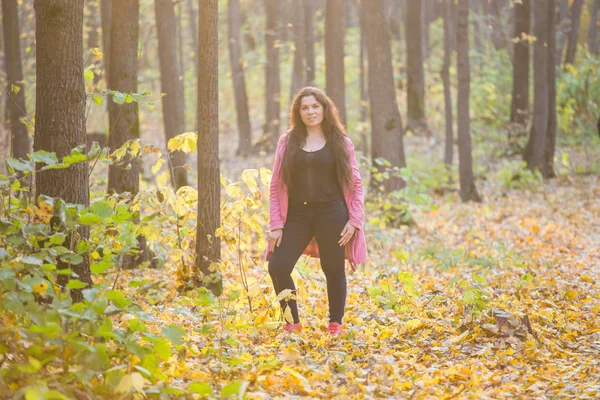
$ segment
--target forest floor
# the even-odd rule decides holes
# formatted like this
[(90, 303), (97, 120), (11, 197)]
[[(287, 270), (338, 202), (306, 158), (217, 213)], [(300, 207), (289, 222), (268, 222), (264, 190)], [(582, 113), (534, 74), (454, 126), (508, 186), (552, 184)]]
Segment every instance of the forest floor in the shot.
[[(185, 328), (182, 342), (164, 370), (167, 386), (217, 397), (244, 392), (248, 398), (307, 397), (364, 398), (381, 397), (408, 398), (540, 398), (561, 397), (596, 398), (600, 395), (600, 199), (600, 176), (571, 173), (525, 190), (505, 190), (491, 178), (479, 183), (485, 202), (462, 204), (456, 191), (433, 197), (433, 206), (415, 210), (416, 226), (395, 229), (366, 226), (369, 260), (353, 274), (348, 268), (348, 294), (343, 336), (336, 338), (327, 337), (327, 302), (325, 280), (317, 260), (301, 258), (293, 274), (298, 287), (299, 307), (304, 330), (299, 334), (284, 333), (266, 264), (239, 265), (236, 254), (225, 249), (224, 294), (213, 300), (199, 293), (177, 294), (173, 267), (122, 272), (117, 284), (152, 318), (146, 325), (157, 332), (173, 323)], [(235, 165), (249, 167), (266, 166), (264, 158), (238, 160)], [(149, 282), (143, 289), (127, 287), (129, 281), (143, 278)], [(221, 171), (235, 177), (239, 169), (234, 166)], [(598, 160), (598, 150), (586, 155), (586, 160)], [(241, 270), (247, 279), (249, 290), (243, 288)], [(562, 149), (575, 159), (572, 149)]]

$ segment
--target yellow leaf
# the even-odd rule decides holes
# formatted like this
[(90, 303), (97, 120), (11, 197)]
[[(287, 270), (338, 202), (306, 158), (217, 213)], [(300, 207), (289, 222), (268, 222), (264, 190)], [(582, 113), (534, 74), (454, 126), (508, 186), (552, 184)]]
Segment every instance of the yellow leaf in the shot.
[(132, 376), (131, 374), (127, 374), (122, 377), (117, 387), (115, 388), (115, 392), (120, 393), (129, 393), (134, 386)]
[(102, 59), (103, 59), (103, 53), (98, 49), (100, 48), (93, 48), (91, 51), (97, 58)]
[(289, 306), (285, 308), (284, 317), (285, 321), (289, 323), (293, 323), (293, 316), (291, 310), (291, 309)]
[(405, 322), (404, 326), (409, 330), (415, 330), (421, 327), (422, 325), (422, 324), (421, 320), (417, 319), (413, 319), (406, 322)]
[(252, 193), (258, 192), (258, 187), (256, 181), (257, 176), (258, 178), (258, 170), (254, 169), (245, 169), (242, 173), (242, 179)]
[(266, 168), (263, 167), (259, 169), (261, 182), (264, 186), (269, 187), (271, 181), (272, 175), (272, 171)]
[(32, 286), (32, 290), (36, 293), (42, 296), (44, 296), (46, 293), (48, 286), (47, 282), (44, 281), (39, 284), (34, 285)]
[(156, 174), (160, 169), (165, 162), (165, 159), (161, 158), (159, 158), (156, 162), (151, 168), (151, 172), (154, 174)]
[(136, 373), (131, 374), (132, 383), (134, 388), (139, 392), (143, 391), (144, 383), (144, 379), (142, 375), (138, 372), (134, 372)]
[(168, 147), (169, 151), (181, 151), (185, 153), (195, 152), (197, 145), (197, 133), (193, 132), (186, 132), (172, 138), (168, 142)]

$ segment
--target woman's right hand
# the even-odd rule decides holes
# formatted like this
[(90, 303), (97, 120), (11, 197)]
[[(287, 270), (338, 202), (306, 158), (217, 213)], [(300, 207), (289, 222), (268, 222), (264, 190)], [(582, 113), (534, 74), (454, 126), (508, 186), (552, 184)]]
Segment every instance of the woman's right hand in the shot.
[(281, 242), (283, 233), (283, 229), (277, 229), (272, 231), (271, 230), (268, 241), (268, 246), (269, 252), (274, 252), (275, 248), (279, 246)]

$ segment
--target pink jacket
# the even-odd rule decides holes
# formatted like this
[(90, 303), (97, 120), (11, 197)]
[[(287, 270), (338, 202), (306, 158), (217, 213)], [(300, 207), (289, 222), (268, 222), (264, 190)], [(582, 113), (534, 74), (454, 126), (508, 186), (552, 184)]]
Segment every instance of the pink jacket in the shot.
[[(363, 227), (364, 207), (364, 189), (357, 162), (352, 141), (346, 136), (346, 142), (350, 158), (353, 176), (353, 191), (344, 190), (344, 199), (348, 209), (350, 223), (357, 228), (353, 236), (345, 247), (345, 257), (349, 262), (353, 270), (357, 269), (355, 265), (365, 262), (367, 257), (365, 236)], [(284, 228), (288, 210), (288, 193), (284, 182), (280, 177), (280, 171), (288, 137), (285, 133), (280, 137), (276, 151), (272, 177), (270, 185), (270, 230), (280, 229)], [(320, 254), (314, 237), (302, 254), (318, 258)], [(270, 259), (270, 253), (267, 248), (266, 260)]]

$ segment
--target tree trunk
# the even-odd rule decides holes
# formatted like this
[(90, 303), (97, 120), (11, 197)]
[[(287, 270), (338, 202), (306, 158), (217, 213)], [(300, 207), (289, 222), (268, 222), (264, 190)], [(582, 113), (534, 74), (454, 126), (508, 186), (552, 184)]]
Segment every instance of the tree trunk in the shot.
[(453, 154), (453, 145), (454, 141), (453, 132), (453, 115), (450, 76), (451, 57), (454, 47), (454, 29), (452, 15), (453, 0), (444, 0), (444, 59), (441, 71), (441, 75), (444, 87), (445, 119), (445, 144), (444, 161), (447, 167), (452, 166)]
[(237, 154), (248, 155), (251, 151), (252, 144), (251, 135), (251, 129), (245, 79), (244, 74), (244, 67), (243, 54), (241, 50), (241, 28), (240, 7), (239, 0), (229, 0), (229, 4), (228, 9), (229, 13), (228, 17), (229, 37), (229, 51), (232, 74), (232, 79), (236, 105), (239, 139)]
[(459, 167), (460, 185), (460, 196), (463, 202), (473, 201), (477, 202), (482, 201), (476, 189), (472, 165), (472, 154), (470, 130), (470, 73), (469, 50), (469, 30), (468, 28), (469, 4), (468, 0), (458, 0), (457, 11), (457, 65), (458, 87), (457, 110), (458, 132)]
[(548, 65), (548, 39), (547, 35), (548, 31), (547, 26), (549, 22), (547, 19), (549, 14), (548, 10), (549, 2), (545, 1), (534, 1), (534, 10), (536, 17), (534, 28), (534, 35), (536, 38), (534, 45), (534, 93), (533, 116), (532, 124), (529, 139), (524, 151), (524, 159), (527, 163), (529, 169), (534, 170), (542, 170), (544, 162), (549, 115), (549, 95), (548, 74), (549, 70)]
[(548, 70), (548, 122), (546, 147), (544, 153), (544, 165), (541, 172), (545, 178), (552, 178), (556, 176), (554, 169), (554, 158), (557, 134), (556, 91), (556, 62), (555, 58), (556, 47), (555, 24), (555, 0), (548, 0), (547, 32), (548, 44), (547, 48), (548, 56), (548, 62), (547, 66)]
[(218, 5), (217, 0), (201, 0), (199, 11), (199, 43), (198, 62), (199, 66), (198, 89), (198, 117), (201, 122), (198, 127), (198, 144), (197, 148), (198, 166), (198, 213), (196, 243), (196, 266), (202, 274), (203, 284), (217, 295), (221, 294), (223, 288), (220, 270), (212, 268), (211, 263), (220, 261), (220, 239), (215, 236), (216, 229), (220, 226), (220, 180), (218, 127)]
[(302, 0), (303, 2), (305, 31), (306, 49), (306, 86), (315, 86), (315, 58), (314, 43), (315, 41), (313, 12), (314, 14), (314, 0)]
[(108, 87), (110, 45), (111, 31), (112, 0), (101, 0), (101, 21), (102, 29), (103, 55), (104, 76)]
[[(569, 7), (569, 0), (560, 0), (560, 14), (557, 29), (557, 36), (558, 34), (557, 42), (556, 59), (559, 68), (562, 64), (562, 57), (564, 49), (570, 28)], [(535, 13), (531, 13), (534, 20), (535, 18)]]
[(360, 117), (361, 149), (364, 155), (369, 154), (368, 136), (367, 131), (368, 107), (368, 95), (366, 77), (365, 58), (366, 60), (366, 35), (364, 17), (364, 13), (360, 11), (360, 4), (356, 5), (359, 14), (360, 36), (359, 70), (360, 100)]
[(296, 94), (306, 83), (305, 75), (306, 71), (305, 62), (305, 55), (306, 47), (304, 31), (304, 12), (294, 12), (295, 18), (293, 29), (294, 41), (294, 58), (290, 91), (290, 103)]
[(480, 21), (483, 17), (481, 11), (481, 5), (480, 0), (470, 0), (471, 8), (473, 11), (473, 29), (474, 33), (473, 37), (474, 41), (474, 46), (477, 53), (481, 56), (484, 54), (485, 50), (483, 44), (482, 35), (484, 35), (487, 30), (487, 27), (481, 28), (481, 23)]
[(198, 56), (197, 58), (198, 40), (197, 13), (194, 7), (194, 0), (188, 0), (188, 4), (189, 24), (191, 39), (191, 53), (193, 56), (195, 72), (195, 76), (198, 77)]
[[(371, 153), (373, 161), (381, 157), (389, 161), (393, 167), (406, 167), (403, 143), (403, 130), (401, 116), (397, 105), (393, 75), (390, 41), (382, 0), (370, 0), (361, 2), (362, 13), (364, 13), (368, 54), (368, 74), (369, 95), (371, 106), (371, 124), (372, 128), (371, 139)], [(405, 183), (398, 177), (392, 177), (384, 182), (384, 188), (387, 193), (402, 188)], [(371, 179), (371, 186), (379, 186), (375, 179)]]
[(530, 58), (529, 43), (524, 35), (530, 35), (530, 31), (531, 5), (530, 0), (522, 0), (522, 3), (515, 3), (514, 8), (514, 16), (515, 20), (513, 40), (517, 40), (515, 44), (513, 60), (513, 80), (511, 110), (510, 121), (524, 125), (527, 124), (529, 104), (529, 62)]
[[(161, 83), (161, 92), (167, 94), (162, 99), (163, 116), (166, 141), (180, 134), (185, 132), (185, 116), (184, 87), (180, 77), (182, 73), (177, 62), (177, 52), (172, 43), (176, 43), (177, 23), (172, 0), (155, 0), (155, 8)], [(188, 185), (187, 172), (185, 168), (186, 162), (186, 154), (180, 151), (170, 152), (171, 163), (174, 171), (173, 182), (174, 187), (178, 188)]]
[[(112, 24), (111, 35), (111, 45), (109, 57), (111, 61), (111, 73), (109, 77), (109, 89), (124, 93), (137, 92), (138, 43), (139, 31), (138, 19), (139, 15), (139, 0), (120, 0), (113, 3), (111, 17)], [(120, 105), (111, 100), (109, 104), (109, 146), (112, 152), (129, 140), (138, 139), (140, 131), (137, 102), (125, 103)], [(139, 190), (140, 161), (136, 158), (129, 158), (124, 164), (131, 163), (129, 171), (122, 166), (113, 165), (109, 166), (108, 191), (113, 191), (117, 193), (129, 192), (135, 195)]]
[[(488, 0), (489, 11), (488, 13), (489, 27), (491, 35), (492, 42), (496, 50), (503, 49), (506, 45), (505, 40), (503, 32), (503, 28), (501, 24), (501, 14), (505, 1), (501, 0)], [(520, 3), (515, 3), (515, 6), (519, 4)]]
[[(174, 2), (174, 11), (176, 18), (175, 17), (176, 37), (177, 39), (175, 43), (177, 43), (177, 57), (179, 64), (179, 70), (181, 82), (183, 87), (185, 87), (185, 66), (184, 55), (183, 24), (183, 11), (181, 2)], [(185, 118), (184, 120), (184, 130), (185, 128)]]
[(345, 76), (344, 59), (344, 46), (346, 7), (346, 0), (327, 0), (326, 4), (325, 37), (326, 84), (327, 94), (333, 101), (337, 107), (342, 121), (346, 122)]
[(98, 48), (100, 43), (99, 32), (100, 28), (99, 13), (99, 0), (87, 0), (88, 6), (89, 15), (87, 20), (88, 24), (88, 41), (87, 43), (88, 49)]
[(423, 42), (423, 8), (421, 0), (410, 0), (407, 4), (406, 22), (405, 26), (406, 48), (407, 53), (406, 57), (407, 75), (407, 114), (408, 124), (407, 128), (417, 134), (421, 134), (423, 130), (427, 133), (425, 117), (425, 92), (424, 75)]
[(568, 38), (566, 55), (565, 56), (565, 64), (573, 64), (575, 60), (579, 32), (581, 12), (582, 8), (583, 0), (574, 0), (571, 9), (571, 27)]
[(10, 125), (11, 139), (11, 156), (18, 159), (27, 159), (27, 155), (30, 151), (30, 143), (26, 126), (20, 120), (21, 117), (26, 116), (25, 92), (22, 67), (20, 44), (20, 36), (17, 0), (2, 0), (2, 23), (3, 27), (5, 63), (7, 78), (7, 111)]
[(598, 18), (600, 7), (600, 0), (594, 0), (593, 6), (590, 15), (590, 21), (588, 35), (588, 47), (590, 54), (594, 55), (598, 54), (599, 50), (598, 39)]
[(277, 143), (280, 132), (280, 72), (279, 49), (277, 45), (280, 32), (279, 20), (281, 4), (279, 0), (265, 0), (266, 16), (266, 27), (265, 36), (266, 48), (265, 89), (265, 134), (270, 136), (272, 142)]
[[(78, 146), (85, 146), (85, 112), (86, 96), (83, 78), (83, 20), (84, 0), (35, 0), (36, 30), (36, 57), (37, 61), (36, 78), (36, 118), (34, 138), (34, 151), (43, 150), (56, 153), (59, 158), (69, 155), (72, 149)], [(36, 196), (42, 194), (55, 198), (62, 198), (66, 203), (80, 204), (84, 207), (89, 207), (88, 178), (88, 162), (82, 162), (65, 169), (49, 170), (36, 174)], [(84, 253), (82, 262), (74, 266), (59, 262), (58, 270), (70, 268), (74, 274), (73, 278), (92, 286), (91, 274), (88, 257)], [(83, 300), (81, 290), (71, 290), (71, 296), (74, 302)], [(78, 233), (81, 238), (85, 240), (89, 237), (89, 228), (81, 227)], [(59, 275), (59, 284), (63, 285), (67, 283), (70, 275)]]

